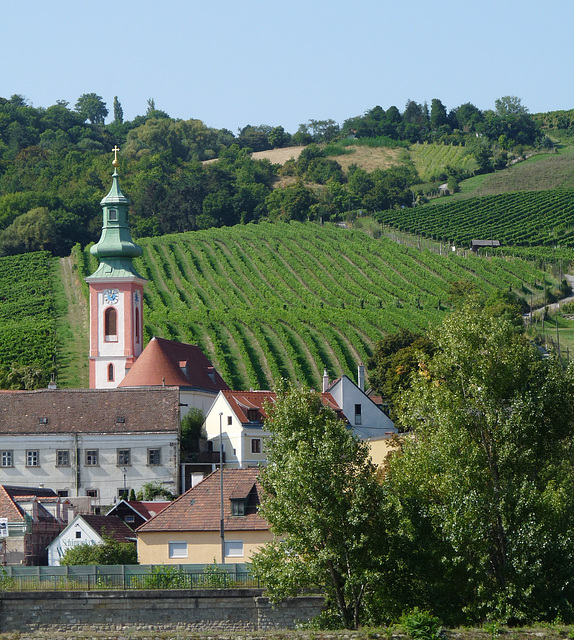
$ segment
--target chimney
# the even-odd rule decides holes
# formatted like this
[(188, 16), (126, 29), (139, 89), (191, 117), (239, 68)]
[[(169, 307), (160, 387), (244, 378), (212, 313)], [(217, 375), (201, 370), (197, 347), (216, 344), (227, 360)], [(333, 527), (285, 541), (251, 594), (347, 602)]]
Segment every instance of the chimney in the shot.
[(360, 390), (364, 392), (364, 366), (363, 364), (359, 364), (358, 369), (358, 379), (357, 386), (358, 386)]
[(324, 368), (323, 379), (322, 390), (324, 394), (327, 390), (329, 386), (329, 378), (328, 373), (326, 368)]

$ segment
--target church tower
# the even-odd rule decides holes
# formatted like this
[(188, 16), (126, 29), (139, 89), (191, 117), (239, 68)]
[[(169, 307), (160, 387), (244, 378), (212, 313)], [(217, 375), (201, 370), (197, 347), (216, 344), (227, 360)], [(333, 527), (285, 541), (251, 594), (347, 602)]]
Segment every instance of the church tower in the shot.
[(116, 388), (142, 351), (143, 337), (143, 286), (146, 280), (136, 272), (132, 259), (142, 254), (142, 249), (132, 240), (128, 223), (128, 212), (129, 200), (120, 192), (117, 154), (119, 150), (116, 145), (114, 152), (112, 186), (108, 194), (102, 199), (103, 217), (102, 233), (99, 242), (91, 248), (91, 253), (99, 259), (99, 268), (85, 280), (89, 284), (90, 296), (90, 345), (89, 368), (90, 388)]

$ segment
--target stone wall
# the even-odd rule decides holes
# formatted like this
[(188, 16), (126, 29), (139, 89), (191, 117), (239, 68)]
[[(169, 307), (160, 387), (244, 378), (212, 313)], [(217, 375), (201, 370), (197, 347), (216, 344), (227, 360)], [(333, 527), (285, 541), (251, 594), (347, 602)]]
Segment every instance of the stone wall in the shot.
[(255, 631), (293, 628), (297, 622), (309, 620), (320, 612), (324, 600), (317, 596), (298, 597), (273, 606), (259, 589), (204, 590), (51, 592), (3, 592), (0, 598), (0, 633), (46, 631), (53, 633), (72, 632), (82, 633), (127, 630), (151, 630), (158, 632), (185, 631), (189, 632), (208, 631)]

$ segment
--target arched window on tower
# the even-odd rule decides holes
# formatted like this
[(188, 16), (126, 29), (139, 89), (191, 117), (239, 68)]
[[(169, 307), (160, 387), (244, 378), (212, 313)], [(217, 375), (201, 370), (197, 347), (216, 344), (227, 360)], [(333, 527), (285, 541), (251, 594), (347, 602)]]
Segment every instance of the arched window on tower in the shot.
[(109, 382), (113, 382), (114, 380), (114, 366), (111, 362), (108, 366), (108, 380)]
[(135, 312), (135, 340), (139, 345), (140, 339), (140, 314), (139, 309), (140, 308), (136, 307)]
[(117, 341), (117, 312), (115, 308), (111, 307), (105, 310), (104, 322), (105, 328), (105, 340), (108, 341), (113, 342)]

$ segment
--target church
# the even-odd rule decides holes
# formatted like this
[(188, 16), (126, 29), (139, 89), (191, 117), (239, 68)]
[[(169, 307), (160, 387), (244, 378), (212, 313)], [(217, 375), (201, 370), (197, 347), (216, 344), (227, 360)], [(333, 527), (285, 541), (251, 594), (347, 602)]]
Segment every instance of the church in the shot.
[(133, 259), (142, 254), (142, 249), (132, 240), (128, 222), (129, 201), (120, 189), (116, 146), (114, 150), (112, 185), (108, 194), (102, 199), (103, 221), (100, 241), (90, 249), (99, 260), (99, 267), (88, 277), (90, 309), (89, 389), (45, 389), (34, 391), (0, 391), (0, 484), (34, 487), (45, 486), (55, 490), (59, 496), (83, 500), (93, 511), (113, 503), (126, 492), (139, 491), (145, 483), (159, 484), (176, 495), (188, 487), (180, 465), (180, 420), (194, 406), (207, 413), (218, 393), (230, 388), (198, 347), (154, 337), (143, 349), (143, 300), (145, 280), (135, 269)]

